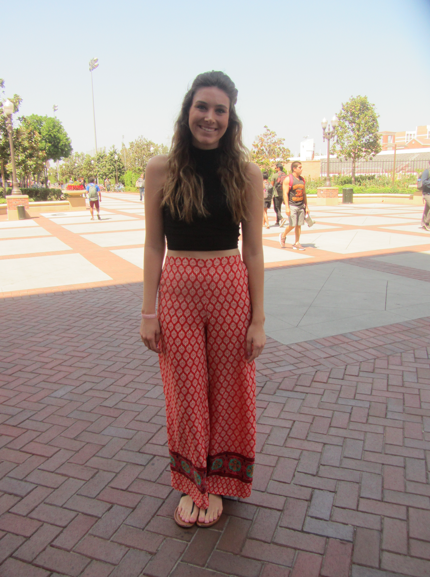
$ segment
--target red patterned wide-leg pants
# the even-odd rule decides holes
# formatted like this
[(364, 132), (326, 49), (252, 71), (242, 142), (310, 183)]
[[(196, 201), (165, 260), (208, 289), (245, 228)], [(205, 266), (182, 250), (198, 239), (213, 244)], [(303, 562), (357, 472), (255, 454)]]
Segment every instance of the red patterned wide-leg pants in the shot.
[(189, 495), (199, 508), (208, 508), (208, 493), (241, 497), (250, 497), (254, 465), (256, 425), (255, 404), (255, 363), (245, 363), (246, 336), (251, 317), (251, 310), (247, 270), (239, 255), (220, 258), (202, 259), (167, 257), (161, 276), (159, 290), (159, 314), (161, 329), (161, 345), (160, 364), (166, 401), (168, 442), (171, 461), (172, 487)]

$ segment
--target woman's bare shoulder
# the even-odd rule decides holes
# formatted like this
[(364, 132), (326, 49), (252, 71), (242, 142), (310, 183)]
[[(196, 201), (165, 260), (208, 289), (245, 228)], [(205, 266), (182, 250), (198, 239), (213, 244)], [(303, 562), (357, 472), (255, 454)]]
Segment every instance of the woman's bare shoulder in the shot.
[(246, 175), (250, 181), (260, 181), (260, 179), (262, 183), (262, 173), (260, 169), (255, 163), (249, 162), (248, 162), (246, 166)]
[(160, 155), (152, 158), (148, 161), (146, 172), (153, 176), (162, 176), (166, 174), (168, 165), (168, 155)]

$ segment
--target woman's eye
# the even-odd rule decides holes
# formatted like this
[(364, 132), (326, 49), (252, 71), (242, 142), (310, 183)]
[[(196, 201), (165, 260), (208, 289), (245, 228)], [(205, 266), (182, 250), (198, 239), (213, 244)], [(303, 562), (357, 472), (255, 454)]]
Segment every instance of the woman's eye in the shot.
[(222, 114), (223, 114), (227, 111), (224, 109), (219, 109), (218, 108), (217, 113)]

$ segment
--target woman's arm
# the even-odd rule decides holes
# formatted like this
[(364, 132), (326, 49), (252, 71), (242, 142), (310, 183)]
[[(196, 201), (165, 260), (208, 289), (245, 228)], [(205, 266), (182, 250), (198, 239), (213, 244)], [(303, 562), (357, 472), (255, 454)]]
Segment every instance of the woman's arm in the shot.
[[(146, 230), (144, 254), (144, 288), (142, 314), (155, 314), (156, 299), (165, 251), (165, 244), (161, 204), (161, 196), (166, 177), (167, 159), (164, 155), (152, 159), (148, 162), (146, 176), (145, 205), (145, 226)], [(151, 319), (142, 318), (140, 333), (142, 340), (149, 349), (155, 352), (160, 352), (158, 345), (160, 338), (160, 326), (157, 318)]]
[(264, 329), (264, 264), (262, 238), (263, 194), (263, 184), (261, 171), (255, 164), (249, 163), (247, 171), (249, 182), (248, 198), (249, 202), (249, 213), (248, 220), (242, 223), (242, 252), (243, 260), (248, 269), (250, 294), (252, 311), (252, 317), (247, 336), (247, 361), (252, 362), (263, 350), (266, 340)]

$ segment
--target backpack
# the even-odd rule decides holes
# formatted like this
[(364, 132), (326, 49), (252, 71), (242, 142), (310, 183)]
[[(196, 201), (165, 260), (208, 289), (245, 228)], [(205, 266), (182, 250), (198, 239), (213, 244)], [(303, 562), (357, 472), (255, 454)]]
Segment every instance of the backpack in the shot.
[(286, 177), (286, 173), (281, 172), (281, 175), (276, 178), (274, 186), (275, 189), (277, 194), (276, 196), (281, 196), (282, 199), (283, 197), (283, 183)]
[(96, 186), (93, 184), (89, 186), (89, 190), (88, 199), (92, 201), (97, 201), (99, 197), (98, 194)]
[[(289, 187), (291, 188), (293, 185), (293, 178), (294, 178), (292, 173), (290, 173), (289, 178)], [(304, 177), (301, 177), (302, 180), (305, 185), (305, 181)]]
[(273, 193), (273, 187), (268, 181), (266, 185), (264, 188), (264, 200), (268, 202), (269, 201), (271, 201)]

